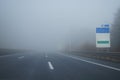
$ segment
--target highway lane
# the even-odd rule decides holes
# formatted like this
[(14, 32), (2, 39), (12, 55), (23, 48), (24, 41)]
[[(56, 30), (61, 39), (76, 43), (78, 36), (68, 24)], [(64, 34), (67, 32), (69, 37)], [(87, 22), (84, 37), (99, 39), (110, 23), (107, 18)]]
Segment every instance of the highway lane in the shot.
[(82, 61), (75, 58), (71, 58), (71, 57), (58, 54), (54, 55), (56, 54), (51, 55), (50, 53), (49, 58), (49, 60), (52, 60), (50, 61), (54, 64), (52, 65), (56, 68), (55, 69), (53, 73), (53, 76), (55, 80), (119, 80), (120, 78), (120, 71), (115, 70), (108, 68), (107, 68), (93, 64)]
[(46, 60), (44, 54), (40, 53), (42, 54), (36, 53), (21, 53), (19, 54), (18, 52), (18, 54), (2, 57), (0, 57), (0, 80), (41, 80), (39, 79), (44, 80), (52, 80), (49, 68), (47, 62), (46, 64)]
[[(58, 53), (47, 53), (33, 52), (30, 52), (26, 53), (21, 53), (10, 55), (4, 56), (0, 56), (0, 80), (120, 80), (120, 72), (119, 70), (116, 70), (102, 66), (101, 66), (94, 64), (79, 60), (80, 59), (94, 62), (98, 63), (103, 64), (103, 63), (102, 63), (98, 61), (93, 59), (93, 60), (85, 58), (79, 58), (79, 59), (75, 57), (75, 58), (70, 56)], [(104, 64), (109, 66), (109, 63), (105, 62), (104, 63)], [(115, 65), (114, 63), (113, 67)], [(118, 65), (117, 63), (115, 64)], [(115, 67), (116, 68), (117, 66), (115, 66)], [(119, 69), (119, 67), (117, 68), (118, 69)], [(106, 63), (108, 64), (105, 64)], [(111, 64), (110, 65), (111, 67)]]

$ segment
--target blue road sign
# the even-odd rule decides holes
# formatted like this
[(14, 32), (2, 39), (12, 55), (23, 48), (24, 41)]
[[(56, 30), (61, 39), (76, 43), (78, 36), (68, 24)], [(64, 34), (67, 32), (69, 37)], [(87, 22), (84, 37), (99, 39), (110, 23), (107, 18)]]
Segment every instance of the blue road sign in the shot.
[(102, 24), (101, 27), (110, 27), (110, 25), (108, 24)]
[(110, 31), (109, 27), (104, 27), (106, 28), (96, 28), (96, 33), (110, 33)]
[(105, 24), (104, 27), (109, 27), (109, 24)]

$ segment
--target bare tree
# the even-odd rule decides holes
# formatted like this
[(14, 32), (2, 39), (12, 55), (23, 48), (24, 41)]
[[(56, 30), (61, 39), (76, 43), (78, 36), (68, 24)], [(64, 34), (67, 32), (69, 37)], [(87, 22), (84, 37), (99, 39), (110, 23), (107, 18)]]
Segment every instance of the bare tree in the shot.
[(120, 51), (120, 9), (119, 7), (117, 14), (115, 15), (115, 19), (113, 25), (112, 24), (111, 35), (111, 50), (114, 51)]

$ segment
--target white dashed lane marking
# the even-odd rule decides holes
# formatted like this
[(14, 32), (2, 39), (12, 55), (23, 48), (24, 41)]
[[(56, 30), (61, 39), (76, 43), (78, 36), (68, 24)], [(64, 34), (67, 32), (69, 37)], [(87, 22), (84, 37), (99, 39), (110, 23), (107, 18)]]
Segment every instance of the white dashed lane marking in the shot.
[(24, 57), (25, 56), (22, 56), (18, 57), (18, 59), (23, 59)]
[(48, 62), (49, 68), (52, 70), (54, 70), (54, 68), (51, 62), (49, 60)]

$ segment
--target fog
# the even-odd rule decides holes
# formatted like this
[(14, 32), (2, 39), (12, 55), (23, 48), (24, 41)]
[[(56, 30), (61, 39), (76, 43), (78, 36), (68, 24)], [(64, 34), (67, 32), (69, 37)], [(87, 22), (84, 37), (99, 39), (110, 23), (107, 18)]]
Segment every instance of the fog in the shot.
[(115, 14), (120, 6), (120, 0), (0, 0), (0, 48), (21, 49), (30, 49), (44, 51), (53, 51), (65, 49), (66, 45), (70, 46), (71, 45), (75, 46), (79, 46), (84, 43), (88, 42), (95, 43), (95, 28), (100, 26), (102, 24), (107, 23), (111, 24), (113, 23)]

